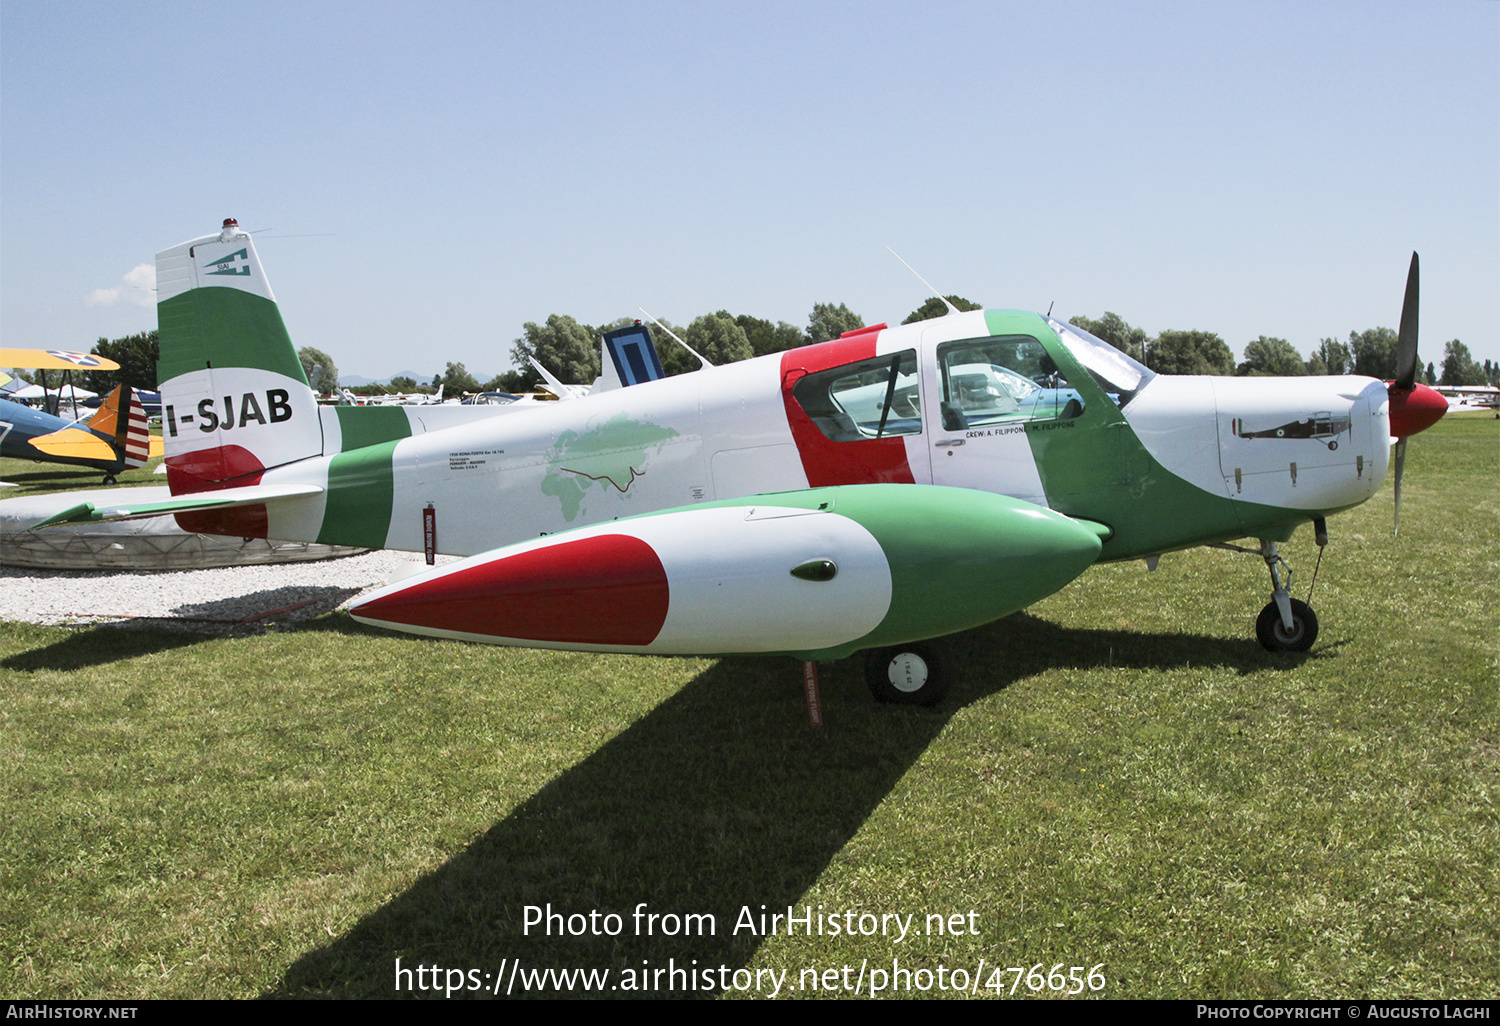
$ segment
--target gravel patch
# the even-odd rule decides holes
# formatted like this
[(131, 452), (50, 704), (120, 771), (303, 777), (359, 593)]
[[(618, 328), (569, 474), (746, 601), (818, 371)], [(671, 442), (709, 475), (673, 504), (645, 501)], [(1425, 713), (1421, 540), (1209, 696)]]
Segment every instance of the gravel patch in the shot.
[(271, 627), (303, 622), (347, 604), (366, 590), (425, 568), (423, 555), (389, 550), (379, 550), (325, 561), (189, 570), (135, 571), (63, 571), (0, 567), (0, 620), (50, 625), (107, 624), (126, 626), (165, 627), (207, 633), (255, 633)]

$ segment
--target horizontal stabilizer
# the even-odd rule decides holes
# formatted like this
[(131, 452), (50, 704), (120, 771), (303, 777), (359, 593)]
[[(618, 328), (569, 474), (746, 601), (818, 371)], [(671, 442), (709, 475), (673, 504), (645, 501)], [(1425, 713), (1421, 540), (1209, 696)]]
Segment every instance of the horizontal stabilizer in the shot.
[(110, 444), (89, 430), (75, 426), (71, 426), (30, 440), (31, 446), (48, 455), (73, 459), (90, 459), (106, 463), (117, 461), (118, 455)]
[(259, 485), (186, 495), (163, 501), (116, 505), (87, 502), (77, 504), (34, 525), (31, 530), (68, 524), (124, 520), (181, 513), (226, 509), (318, 494), (325, 490), (321, 486), (309, 484), (286, 484), (282, 485)]

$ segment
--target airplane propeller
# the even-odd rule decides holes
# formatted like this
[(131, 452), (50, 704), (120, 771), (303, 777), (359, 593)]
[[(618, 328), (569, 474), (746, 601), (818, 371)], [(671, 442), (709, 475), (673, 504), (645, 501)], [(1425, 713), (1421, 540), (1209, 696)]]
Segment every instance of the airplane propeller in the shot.
[(1408, 438), (1437, 422), (1447, 411), (1447, 400), (1435, 390), (1417, 382), (1418, 355), (1419, 266), (1418, 255), (1414, 252), (1411, 261), (1400, 323), (1396, 353), (1395, 378), (1388, 383), (1390, 431), (1397, 440), (1394, 457), (1394, 504), (1393, 536), (1398, 534), (1402, 479)]

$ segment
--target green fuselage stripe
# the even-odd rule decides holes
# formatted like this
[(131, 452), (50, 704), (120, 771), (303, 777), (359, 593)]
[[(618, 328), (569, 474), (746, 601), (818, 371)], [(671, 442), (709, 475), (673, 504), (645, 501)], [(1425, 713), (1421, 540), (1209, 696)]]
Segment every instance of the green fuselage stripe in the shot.
[(1167, 471), (1141, 444), (1122, 412), (1037, 314), (1012, 311), (985, 311), (987, 327), (995, 335), (1030, 334), (1043, 344), (1068, 382), (1084, 399), (1084, 414), (1070, 420), (1042, 421), (1027, 425), (1027, 436), (1049, 507), (1067, 515), (1103, 522), (1115, 532), (1104, 544), (1101, 561), (1132, 558), (1240, 535), (1285, 540), (1297, 525), (1334, 511), (1289, 510), (1212, 494)]
[(342, 440), (340, 448), (344, 452), (408, 437), (412, 434), (409, 420), (405, 410), (398, 406), (371, 407), (339, 406), (335, 408), (340, 425)]
[(394, 501), (393, 458), (396, 440), (339, 453), (330, 460), (326, 506), (322, 528), (317, 539), (320, 543), (379, 548), (386, 547)]

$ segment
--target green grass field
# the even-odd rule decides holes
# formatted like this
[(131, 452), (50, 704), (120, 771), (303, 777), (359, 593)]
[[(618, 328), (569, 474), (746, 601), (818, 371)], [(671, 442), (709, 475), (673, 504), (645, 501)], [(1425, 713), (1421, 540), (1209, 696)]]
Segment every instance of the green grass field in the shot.
[[(866, 695), (858, 658), (824, 667), (825, 729), (810, 728), (793, 661), (656, 659), (493, 649), (369, 631), (336, 614), (303, 627), (223, 640), (163, 631), (0, 625), (0, 996), (15, 998), (393, 996), (397, 968), (439, 967), (462, 987), (541, 969), (611, 969), (608, 983), (755, 996), (783, 971), (782, 996), (836, 996), (884, 971), (900, 996), (1011, 993), (1018, 967), (1062, 970), (1099, 968), (1107, 998), (1494, 997), (1500, 992), (1500, 667), (1500, 421), (1476, 415), (1449, 418), (1411, 443), (1399, 541), (1391, 539), (1391, 491), (1334, 521), (1314, 596), (1323, 634), (1307, 656), (1270, 656), (1253, 641), (1253, 622), (1270, 589), (1259, 559), (1210, 549), (1165, 556), (1154, 574), (1138, 564), (1099, 567), (1035, 608), (952, 640), (960, 683), (938, 710), (880, 707)], [(788, 904), (859, 925), (859, 915), (912, 914), (909, 936), (768, 936), (734, 927), (743, 910), (785, 913)], [(528, 905), (622, 916), (618, 936), (522, 934)], [(715, 916), (713, 935), (638, 936), (631, 913), (643, 902), (646, 913)], [(1284, 548), (1304, 598), (1317, 554), (1307, 529)]]

